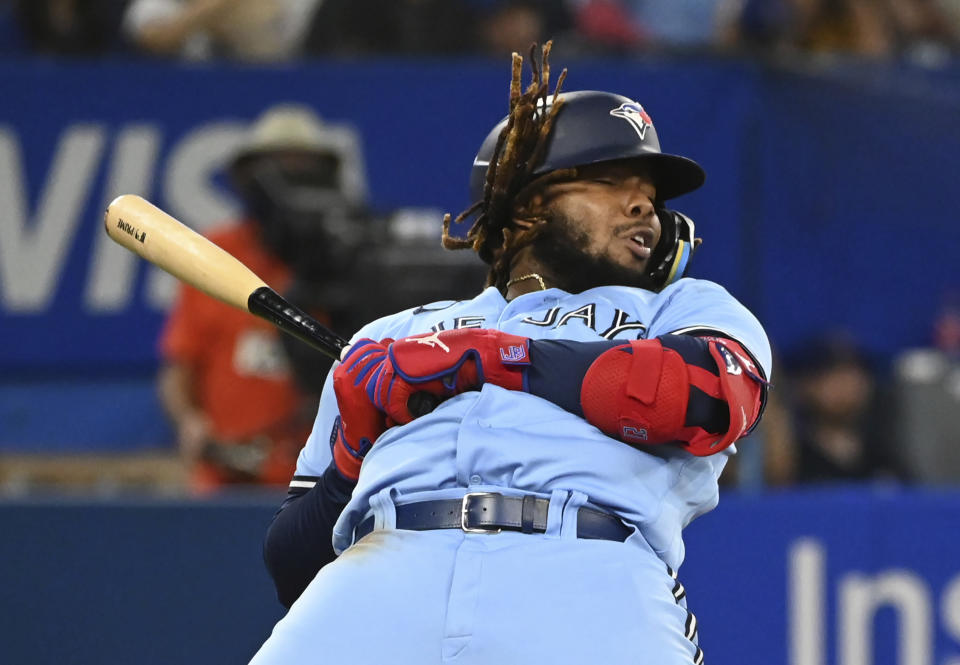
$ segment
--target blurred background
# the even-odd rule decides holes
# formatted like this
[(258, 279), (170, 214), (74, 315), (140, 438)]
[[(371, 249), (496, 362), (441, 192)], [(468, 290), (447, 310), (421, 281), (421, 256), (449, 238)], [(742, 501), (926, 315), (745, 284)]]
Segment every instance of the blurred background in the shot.
[(765, 419), (724, 474), (720, 508), (688, 529), (688, 559), (681, 573), (711, 663), (958, 665), (960, 656), (960, 229), (960, 0), (0, 0), (0, 563), (0, 663), (247, 662), (282, 613), (260, 559), (260, 543), (307, 435), (328, 361), (263, 324), (190, 290), (111, 243), (101, 230), (103, 208), (119, 193), (139, 193), (236, 254), (283, 294), (346, 336), (375, 316), (436, 300), (471, 297), (483, 286), (484, 266), (470, 253), (440, 249), (441, 215), (466, 209), (469, 166), (483, 136), (507, 111), (510, 52), (553, 37), (553, 67), (570, 69), (564, 89), (605, 89), (638, 99), (654, 118), (664, 150), (696, 158), (709, 174), (704, 188), (671, 204), (692, 217), (705, 241), (690, 272), (724, 285), (762, 320), (775, 347), (775, 376)]

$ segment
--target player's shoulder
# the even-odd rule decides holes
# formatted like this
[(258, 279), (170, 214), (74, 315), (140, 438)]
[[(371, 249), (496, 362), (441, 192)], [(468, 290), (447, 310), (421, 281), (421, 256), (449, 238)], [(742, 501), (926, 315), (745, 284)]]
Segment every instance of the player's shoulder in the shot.
[(429, 331), (438, 315), (445, 316), (451, 313), (455, 313), (458, 309), (475, 307), (491, 299), (488, 288), (474, 298), (465, 300), (440, 300), (409, 308), (396, 313), (384, 316), (369, 323), (359, 330), (355, 338), (365, 337), (380, 339), (387, 337), (396, 338)]
[(709, 280), (684, 278), (661, 291), (655, 326), (659, 334), (717, 334), (737, 340), (754, 356), (769, 378), (771, 369), (771, 352), (769, 342), (762, 325), (755, 315), (723, 286)]
[[(671, 322), (675, 324), (686, 322), (693, 327), (702, 324), (707, 328), (714, 322), (718, 324), (753, 327), (762, 331), (762, 327), (754, 315), (722, 285), (709, 280), (690, 278), (684, 278), (669, 285), (660, 292), (655, 303), (655, 318), (664, 323)], [(695, 320), (696, 325), (688, 323)], [(675, 332), (673, 329), (664, 332)]]
[(678, 298), (714, 298), (718, 297), (736, 302), (736, 300), (724, 286), (710, 280), (685, 277), (670, 284), (658, 293), (658, 300), (665, 301)]
[(593, 288), (573, 297), (587, 297), (604, 300), (617, 304), (631, 303), (641, 306), (651, 307), (655, 310), (661, 310), (669, 306), (682, 303), (688, 305), (696, 301), (737, 303), (736, 299), (722, 286), (712, 281), (692, 278), (682, 278), (659, 291), (655, 291), (631, 286), (607, 285)]

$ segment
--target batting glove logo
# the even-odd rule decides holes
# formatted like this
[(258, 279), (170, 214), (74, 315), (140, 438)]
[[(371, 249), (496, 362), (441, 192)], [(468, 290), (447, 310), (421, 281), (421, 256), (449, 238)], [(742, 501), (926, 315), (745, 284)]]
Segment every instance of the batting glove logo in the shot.
[(417, 343), (426, 345), (432, 348), (438, 347), (446, 353), (450, 353), (450, 348), (443, 342), (439, 339), (440, 331), (436, 331), (430, 335), (412, 339)]
[(510, 345), (506, 347), (499, 347), (500, 354), (502, 362), (509, 364), (527, 364), (527, 349), (525, 345)]

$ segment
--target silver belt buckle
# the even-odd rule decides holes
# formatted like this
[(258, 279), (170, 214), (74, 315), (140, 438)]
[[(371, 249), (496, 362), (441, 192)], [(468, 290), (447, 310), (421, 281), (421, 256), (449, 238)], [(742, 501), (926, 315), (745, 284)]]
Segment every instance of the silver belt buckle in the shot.
[(470, 499), (474, 497), (493, 496), (499, 496), (499, 493), (493, 492), (472, 492), (464, 495), (462, 499), (461, 510), (461, 529), (467, 533), (475, 533), (492, 535), (499, 534), (502, 530), (499, 526), (495, 530), (483, 528), (469, 527), (467, 523)]

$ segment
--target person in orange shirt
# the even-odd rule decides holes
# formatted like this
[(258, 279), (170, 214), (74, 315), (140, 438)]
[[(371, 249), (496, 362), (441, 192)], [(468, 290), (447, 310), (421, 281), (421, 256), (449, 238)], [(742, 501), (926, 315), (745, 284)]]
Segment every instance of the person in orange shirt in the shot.
[[(287, 484), (294, 471), (299, 448), (309, 434), (317, 399), (299, 388), (277, 330), (268, 323), (223, 304), (185, 285), (161, 335), (160, 348), (163, 364), (158, 377), (160, 399), (175, 427), (181, 456), (191, 468), (193, 489), (202, 492), (237, 483)], [(359, 190), (344, 178), (345, 143), (335, 127), (323, 124), (307, 107), (281, 104), (268, 110), (257, 120), (229, 167), (230, 180), (243, 202), (247, 218), (212, 231), (207, 237), (248, 266), (281, 293), (300, 275), (322, 261), (325, 243), (324, 217), (350, 218), (349, 211), (359, 197)]]

